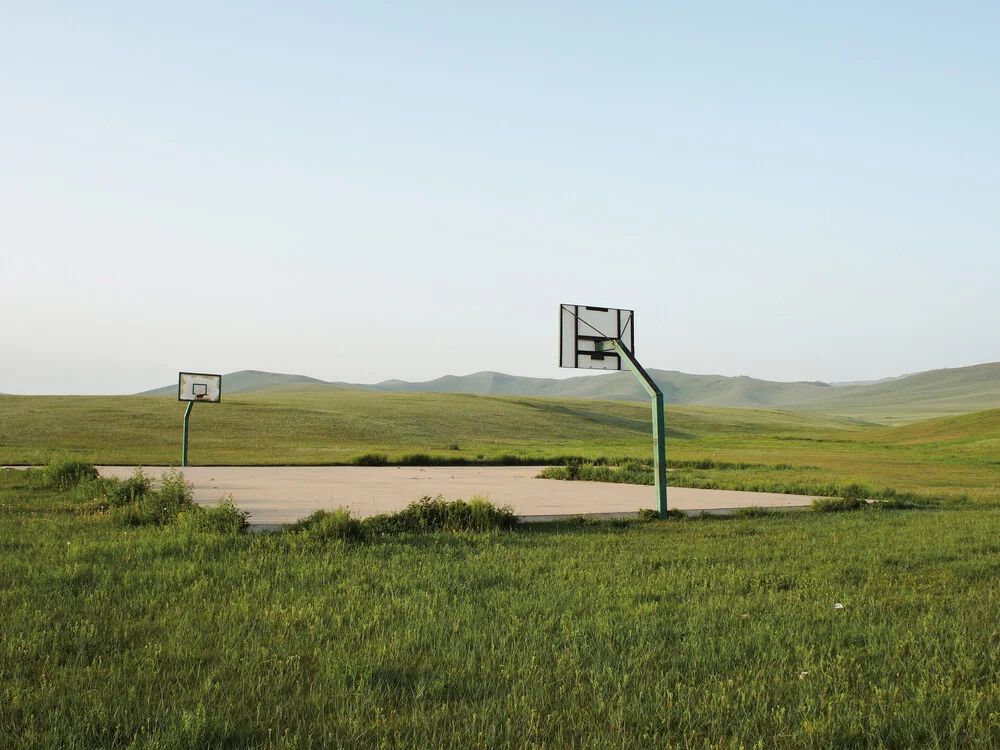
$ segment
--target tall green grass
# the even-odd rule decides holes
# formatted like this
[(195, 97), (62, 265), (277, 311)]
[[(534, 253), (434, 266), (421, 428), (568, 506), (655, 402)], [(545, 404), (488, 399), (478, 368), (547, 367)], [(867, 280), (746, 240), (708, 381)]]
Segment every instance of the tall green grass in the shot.
[(347, 535), (311, 533), (312, 525), (283, 533), (241, 534), (191, 528), (180, 521), (124, 527), (75, 488), (59, 491), (31, 474), (0, 470), (0, 746), (13, 748), (202, 747), (815, 747), (994, 747), (1000, 744), (1000, 692), (995, 603), (1000, 597), (1000, 513), (980, 510), (776, 515), (744, 518), (529, 526), (510, 531), (434, 531), (385, 534), (358, 543)]

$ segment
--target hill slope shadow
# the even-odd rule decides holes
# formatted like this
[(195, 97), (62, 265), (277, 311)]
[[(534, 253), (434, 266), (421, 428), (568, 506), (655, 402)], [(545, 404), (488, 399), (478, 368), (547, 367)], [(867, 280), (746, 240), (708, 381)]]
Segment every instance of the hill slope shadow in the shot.
[[(609, 415), (596, 414), (585, 409), (555, 404), (518, 400), (514, 403), (551, 414), (581, 419), (599, 424), (603, 424), (636, 433), (650, 433), (651, 426), (649, 421)], [(694, 439), (695, 435), (666, 427), (665, 432), (665, 437), (680, 439)]]

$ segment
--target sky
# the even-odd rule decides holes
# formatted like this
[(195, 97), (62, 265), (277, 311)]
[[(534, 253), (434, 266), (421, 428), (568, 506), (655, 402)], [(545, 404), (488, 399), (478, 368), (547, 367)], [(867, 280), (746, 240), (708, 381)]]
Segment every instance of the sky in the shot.
[(363, 384), (393, 378), (416, 381), (488, 370), (535, 377), (570, 377), (584, 372), (558, 368), (558, 312), (561, 302), (635, 310), (635, 354), (644, 367), (778, 380), (854, 381), (1000, 360), (1000, 44), (1000, 4), (989, 2), (519, 2), (48, 2), (0, 5), (0, 392), (121, 394), (168, 385), (183, 371), (219, 373), (253, 368)]

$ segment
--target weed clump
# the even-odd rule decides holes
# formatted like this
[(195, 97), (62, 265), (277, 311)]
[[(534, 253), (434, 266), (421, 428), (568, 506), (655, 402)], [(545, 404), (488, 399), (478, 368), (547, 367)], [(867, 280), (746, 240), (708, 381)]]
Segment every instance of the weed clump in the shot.
[(181, 473), (173, 469), (163, 475), (160, 488), (155, 491), (148, 491), (136, 496), (132, 500), (112, 507), (111, 512), (112, 517), (118, 524), (129, 527), (149, 525), (165, 526), (176, 520), (180, 514), (198, 507), (193, 500), (193, 484), (187, 481)]
[(928, 506), (902, 497), (890, 497), (883, 499), (878, 499), (871, 503), (870, 507), (881, 510), (903, 510), (920, 509)]
[(301, 534), (305, 539), (320, 542), (327, 542), (339, 540), (356, 540), (361, 538), (363, 533), (363, 524), (359, 519), (353, 518), (348, 510), (341, 508), (334, 511), (318, 510), (288, 528), (291, 533)]
[(867, 508), (867, 503), (865, 499), (860, 498), (834, 497), (814, 498), (811, 505), (811, 511), (822, 513), (831, 513), (853, 511), (861, 510)]
[(70, 458), (59, 458), (53, 460), (44, 471), (44, 481), (47, 486), (63, 491), (70, 489), (83, 482), (98, 479), (98, 471), (92, 464)]
[(152, 492), (152, 481), (139, 467), (132, 477), (122, 480), (115, 478), (107, 479), (105, 485), (105, 496), (111, 508), (117, 508), (138, 503), (141, 499)]
[[(656, 509), (646, 508), (638, 510), (637, 520), (642, 523), (648, 523), (654, 521), (661, 520), (659, 513)], [(687, 518), (687, 514), (682, 510), (675, 508), (668, 508), (665, 519), (663, 520), (681, 520)]]
[(565, 465), (553, 465), (545, 467), (536, 477), (572, 481), (588, 481), (650, 485), (654, 484), (653, 468), (638, 460), (624, 460), (617, 466), (586, 462), (577, 459), (568, 461)]
[(469, 531), (480, 532), (512, 529), (520, 522), (509, 506), (497, 507), (482, 497), (474, 497), (468, 502), (461, 499), (450, 501), (441, 496), (434, 498), (425, 496), (398, 512), (373, 516), (363, 522), (366, 531), (374, 535), (401, 533), (420, 533), (432, 531)]
[(285, 529), (288, 533), (299, 535), (305, 540), (323, 543), (341, 540), (348, 541), (367, 541), (391, 535), (437, 532), (487, 532), (513, 529), (520, 521), (508, 506), (498, 508), (484, 498), (474, 497), (467, 502), (463, 500), (448, 500), (441, 496), (434, 498), (426, 496), (395, 513), (376, 515), (363, 520), (353, 517), (347, 509), (341, 508), (333, 511), (319, 510)]
[(757, 518), (766, 517), (774, 515), (775, 511), (771, 509), (758, 506), (747, 506), (733, 509), (732, 515), (737, 518)]
[(353, 458), (353, 463), (358, 466), (385, 466), (389, 464), (389, 459), (386, 454), (378, 453), (367, 453)]
[(193, 483), (187, 481), (181, 472), (171, 470), (164, 474), (158, 487), (154, 487), (153, 479), (140, 468), (129, 478), (101, 477), (92, 465), (73, 460), (58, 460), (46, 467), (39, 475), (44, 486), (62, 491), (75, 511), (84, 515), (94, 514), (107, 516), (115, 524), (123, 527), (164, 526), (179, 523), (182, 528), (198, 531), (229, 533), (239, 533), (247, 528), (249, 514), (237, 507), (230, 494), (214, 507), (202, 507), (193, 501)]
[(226, 494), (217, 505), (210, 507), (204, 507), (194, 504), (177, 514), (176, 520), (181, 527), (192, 531), (213, 533), (238, 534), (246, 530), (248, 523), (249, 513), (238, 508), (231, 494)]

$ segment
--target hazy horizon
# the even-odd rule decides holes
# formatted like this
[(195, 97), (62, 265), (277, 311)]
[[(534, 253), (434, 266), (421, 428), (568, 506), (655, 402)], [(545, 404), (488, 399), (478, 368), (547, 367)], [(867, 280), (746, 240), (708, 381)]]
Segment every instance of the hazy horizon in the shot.
[(251, 367), (344, 382), (417, 381), (488, 370), (532, 377), (569, 378), (583, 371), (559, 370), (557, 312), (561, 302), (635, 309), (635, 353), (646, 368), (795, 381), (852, 382), (1000, 360), (1000, 317), (995, 312), (1000, 272), (1000, 129), (998, 5), (971, 1), (939, 6), (903, 3), (653, 5), (609, 7), (584, 2), (473, 7), (457, 3), (271, 4), (150, 6), (41, 0), (0, 10), (0, 98), (0, 393), (132, 393), (155, 387), (182, 370), (227, 373)]

